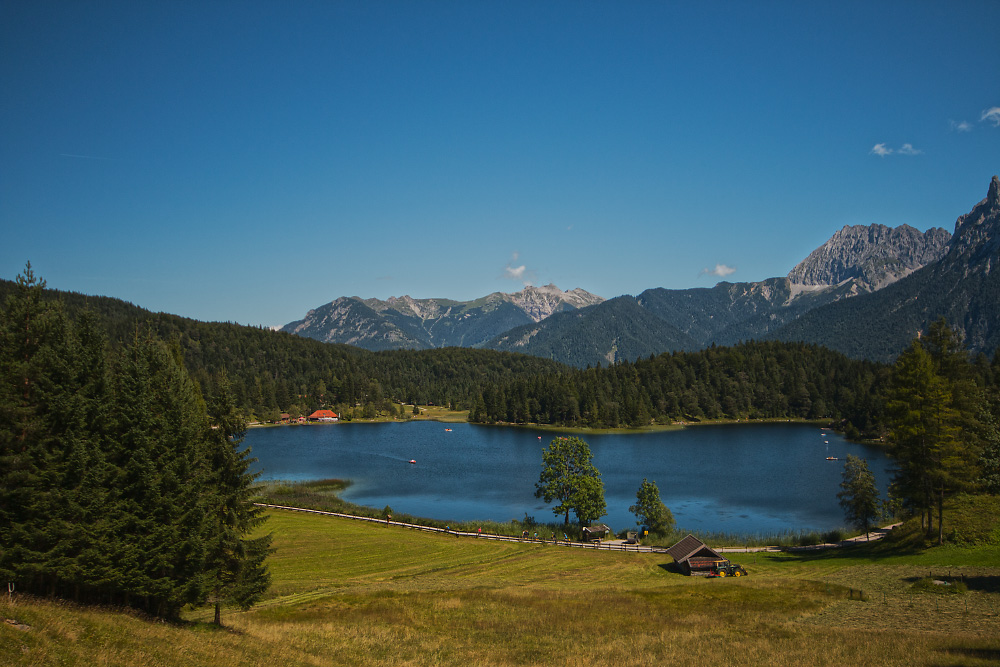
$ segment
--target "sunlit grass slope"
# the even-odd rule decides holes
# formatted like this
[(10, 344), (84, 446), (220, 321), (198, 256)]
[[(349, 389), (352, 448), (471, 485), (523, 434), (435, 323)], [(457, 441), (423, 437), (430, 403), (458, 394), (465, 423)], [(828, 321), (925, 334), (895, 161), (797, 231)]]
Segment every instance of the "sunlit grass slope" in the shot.
[[(917, 550), (892, 556), (867, 548), (824, 554), (740, 555), (751, 577), (717, 580), (684, 577), (668, 568), (669, 556), (585, 551), (538, 544), (511, 544), (433, 534), (327, 517), (274, 511), (268, 524), (278, 550), (270, 561), (275, 582), (266, 601), (249, 613), (226, 612), (222, 631), (205, 624), (209, 610), (189, 612), (190, 623), (177, 626), (146, 620), (127, 614), (27, 599), (1, 605), (0, 664), (163, 665), (549, 665), (676, 664), (757, 665), (986, 665), (1000, 660), (1000, 563), (993, 547)], [(929, 575), (950, 585), (916, 586)]]

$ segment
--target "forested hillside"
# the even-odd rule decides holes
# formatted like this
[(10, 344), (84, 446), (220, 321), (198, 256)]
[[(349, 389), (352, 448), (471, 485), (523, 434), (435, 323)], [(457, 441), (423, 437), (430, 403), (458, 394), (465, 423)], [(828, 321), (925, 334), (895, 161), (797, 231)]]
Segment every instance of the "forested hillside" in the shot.
[[(153, 313), (116, 299), (47, 290), (44, 298), (59, 300), (74, 318), (87, 311), (108, 334), (109, 347), (118, 348), (145, 331), (171, 346), (206, 396), (215, 394), (220, 373), (228, 375), (235, 404), (254, 419), (273, 420), (282, 412), (305, 415), (320, 407), (330, 407), (344, 417), (404, 416), (402, 404), (432, 404), (470, 410), (470, 419), (483, 423), (534, 423), (566, 426), (625, 427), (706, 419), (819, 418), (841, 422), (848, 434), (874, 434), (882, 417), (882, 401), (888, 369), (884, 364), (851, 359), (821, 346), (792, 342), (752, 342), (691, 352), (678, 352), (581, 370), (531, 356), (489, 350), (462, 348), (371, 352), (350, 346), (325, 343), (271, 330), (228, 323), (206, 323), (171, 315)], [(0, 282), (0, 298), (5, 299), (13, 283)], [(583, 311), (553, 317), (580, 317)], [(977, 367), (988, 368), (984, 358)]]
[(873, 432), (882, 412), (880, 399), (889, 369), (882, 364), (848, 359), (840, 354), (814, 345), (769, 342), (740, 344), (731, 348), (713, 347), (698, 352), (665, 354), (636, 362), (534, 377), (518, 377), (501, 384), (485, 387), (469, 418), (478, 422), (540, 423), (567, 426), (616, 427), (635, 427), (658, 423), (712, 419), (814, 418), (841, 421), (850, 432)]
[[(358, 416), (373, 416), (399, 410), (401, 402), (442, 405), (466, 409), (481, 387), (499, 383), (516, 376), (531, 376), (564, 370), (562, 364), (525, 355), (461, 348), (448, 348), (432, 350), (371, 352), (347, 345), (329, 344), (267, 329), (227, 323), (208, 323), (162, 313), (154, 313), (118, 299), (45, 289), (44, 298), (61, 302), (70, 316), (77, 319), (84, 312), (92, 313), (98, 326), (107, 333), (108, 343), (114, 349), (145, 331), (177, 348), (189, 372), (206, 393), (214, 393), (217, 373), (227, 372), (236, 404), (258, 420), (276, 419), (280, 411), (304, 415), (320, 407), (331, 407), (336, 411), (351, 414), (357, 406)], [(15, 282), (0, 280), (0, 304), (4, 304), (15, 289)]]

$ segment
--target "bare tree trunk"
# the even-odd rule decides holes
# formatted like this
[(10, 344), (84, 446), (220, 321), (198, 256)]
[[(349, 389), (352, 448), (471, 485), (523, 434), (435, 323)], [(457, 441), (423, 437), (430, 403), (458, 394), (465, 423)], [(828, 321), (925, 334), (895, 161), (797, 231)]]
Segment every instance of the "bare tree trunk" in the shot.
[(939, 545), (943, 543), (943, 502), (945, 491), (944, 487), (942, 486), (938, 500), (938, 527), (939, 532), (938, 539)]

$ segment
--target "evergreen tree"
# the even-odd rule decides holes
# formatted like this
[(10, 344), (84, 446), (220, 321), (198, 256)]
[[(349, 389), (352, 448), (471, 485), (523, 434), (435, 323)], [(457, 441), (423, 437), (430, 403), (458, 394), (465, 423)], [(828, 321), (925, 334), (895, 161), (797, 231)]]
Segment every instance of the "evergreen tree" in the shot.
[(897, 466), (892, 485), (893, 495), (901, 500), (905, 506), (921, 516), (921, 525), (930, 533), (932, 526), (933, 489), (932, 468), (934, 453), (941, 438), (952, 440), (955, 436), (955, 416), (949, 405), (949, 396), (945, 384), (934, 371), (932, 359), (918, 340), (914, 341), (906, 351), (900, 355), (893, 369), (892, 386), (887, 408), (891, 453)]
[(137, 596), (146, 610), (159, 616), (174, 617), (184, 604), (202, 602), (206, 594), (205, 560), (209, 526), (207, 510), (211, 493), (204, 403), (195, 385), (166, 345), (136, 332), (132, 343), (121, 352), (114, 367), (112, 399), (113, 414), (110, 455), (115, 468), (112, 503), (117, 571), (112, 584), (126, 596), (125, 604), (134, 604)]
[(209, 407), (210, 426), (208, 435), (211, 451), (213, 493), (209, 502), (210, 530), (207, 567), (209, 578), (210, 600), (215, 606), (214, 622), (221, 626), (221, 606), (228, 603), (245, 610), (260, 599), (270, 583), (270, 576), (264, 560), (270, 552), (271, 534), (251, 538), (250, 534), (267, 520), (262, 508), (254, 504), (256, 489), (253, 482), (260, 474), (249, 469), (256, 462), (249, 449), (240, 449), (247, 427), (246, 419), (234, 404), (228, 379), (224, 374), (214, 383), (217, 388)]
[[(244, 607), (257, 599), (268, 581), (263, 562), (269, 550), (270, 536), (248, 539), (244, 535), (261, 521), (259, 513), (249, 500), (248, 452), (210, 428), (200, 390), (184, 368), (180, 340), (169, 346), (135, 329), (131, 340), (109, 360), (105, 337), (92, 313), (79, 313), (75, 324), (66, 316), (60, 302), (45, 298), (44, 281), (36, 279), (29, 264), (0, 314), (0, 575), (26, 592), (139, 607), (163, 617), (175, 617), (185, 603), (204, 603), (211, 583), (233, 603)], [(224, 432), (240, 434), (246, 427), (229, 419)], [(222, 551), (239, 554), (237, 559), (217, 556)]]
[(840, 504), (844, 511), (846, 520), (853, 526), (860, 530), (864, 530), (867, 536), (873, 522), (879, 517), (879, 495), (875, 479), (864, 459), (848, 454), (842, 476), (841, 491), (837, 494)]
[(78, 586), (85, 581), (79, 560), (87, 538), (87, 492), (84, 481), (95, 443), (88, 437), (78, 411), (86, 402), (75, 337), (59, 304), (42, 300), (45, 282), (36, 278), (29, 263), (17, 282), (17, 291), (11, 295), (0, 317), (0, 574), (30, 590), (56, 596), (63, 585)]
[(940, 343), (930, 346), (939, 355), (936, 359), (917, 339), (898, 359), (893, 369), (892, 388), (887, 406), (892, 456), (897, 462), (897, 472), (893, 484), (893, 495), (903, 500), (910, 509), (920, 513), (922, 526), (925, 518), (928, 537), (933, 533), (932, 510), (937, 509), (939, 543), (944, 541), (943, 519), (945, 499), (958, 490), (969, 488), (977, 476), (976, 466), (979, 456), (978, 440), (975, 436), (975, 420), (970, 411), (981, 407), (964, 379), (956, 373), (954, 359), (942, 354)]
[(995, 495), (1000, 495), (1000, 394), (994, 394), (983, 405), (979, 420), (981, 432), (982, 449), (979, 462), (980, 472), (979, 484), (985, 492)]

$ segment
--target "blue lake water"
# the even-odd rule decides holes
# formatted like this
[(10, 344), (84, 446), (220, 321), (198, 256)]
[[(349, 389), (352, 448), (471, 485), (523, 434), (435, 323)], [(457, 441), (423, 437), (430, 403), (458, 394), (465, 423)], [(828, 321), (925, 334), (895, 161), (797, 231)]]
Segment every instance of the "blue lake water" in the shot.
[[(604, 483), (608, 514), (601, 519), (617, 532), (635, 526), (635, 517), (628, 510), (644, 477), (657, 483), (662, 499), (683, 529), (741, 534), (767, 534), (804, 530), (827, 530), (845, 525), (837, 496), (847, 453), (866, 458), (884, 496), (890, 477), (889, 462), (881, 449), (850, 442), (831, 431), (803, 424), (701, 426), (659, 433), (585, 435)], [(263, 479), (300, 480), (332, 478), (349, 479), (354, 483), (342, 494), (347, 501), (378, 508), (390, 505), (395, 512), (454, 521), (522, 519), (526, 513), (541, 522), (562, 521), (534, 493), (541, 468), (541, 451), (557, 434), (526, 429), (431, 422), (356, 424), (347, 423), (251, 429), (244, 443), (251, 446)]]

